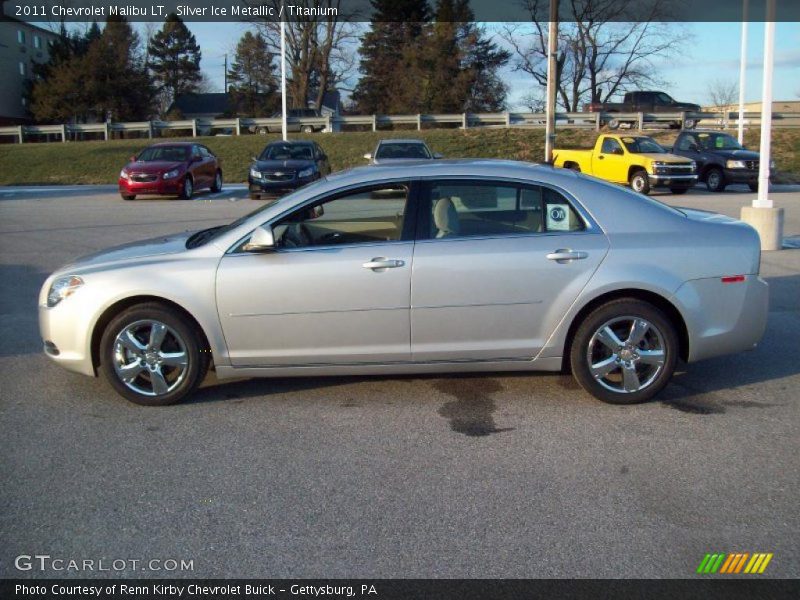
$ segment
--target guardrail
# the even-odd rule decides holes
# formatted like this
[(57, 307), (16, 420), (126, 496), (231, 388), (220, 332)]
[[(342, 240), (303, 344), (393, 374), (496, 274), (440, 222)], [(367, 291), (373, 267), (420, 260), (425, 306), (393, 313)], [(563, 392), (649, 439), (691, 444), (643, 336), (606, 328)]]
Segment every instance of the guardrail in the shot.
[[(32, 136), (53, 136), (64, 142), (78, 134), (101, 134), (104, 140), (112, 139), (116, 133), (141, 133), (152, 139), (165, 131), (185, 131), (196, 137), (222, 131), (225, 135), (240, 135), (244, 132), (254, 133), (281, 132), (281, 118), (220, 118), (215, 119), (189, 119), (168, 121), (116, 122), (77, 124), (27, 125), (0, 127), (0, 136), (13, 137), (16, 142), (23, 143)], [(463, 129), (481, 127), (500, 127), (545, 128), (546, 113), (518, 112), (498, 113), (427, 114), (405, 115), (342, 115), (319, 117), (291, 117), (286, 120), (292, 129), (301, 130), (334, 132), (349, 127), (365, 127), (375, 131), (386, 127), (409, 126), (418, 130), (445, 125), (452, 125)], [(676, 126), (681, 128), (699, 126), (705, 128), (730, 129), (738, 127), (738, 112), (624, 113), (577, 112), (573, 113), (556, 113), (556, 128), (579, 128), (599, 130), (613, 119), (619, 124), (620, 129), (634, 129), (640, 131)], [(772, 113), (773, 128), (800, 128), (800, 113)], [(744, 119), (746, 128), (760, 126), (760, 112), (747, 112)]]

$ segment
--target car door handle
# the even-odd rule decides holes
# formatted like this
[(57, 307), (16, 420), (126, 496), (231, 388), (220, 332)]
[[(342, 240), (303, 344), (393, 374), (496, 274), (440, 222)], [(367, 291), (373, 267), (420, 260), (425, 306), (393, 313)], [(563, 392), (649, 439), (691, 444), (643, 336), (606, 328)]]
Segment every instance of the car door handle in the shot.
[(559, 249), (554, 252), (546, 255), (546, 258), (550, 260), (554, 260), (560, 263), (565, 263), (574, 260), (586, 259), (589, 253), (581, 251), (573, 251), (569, 249)]
[(603, 155), (599, 155), (598, 158), (598, 160), (603, 160), (604, 158), (604, 156)]
[(404, 266), (405, 264), (404, 260), (392, 259), (388, 259), (384, 257), (377, 257), (367, 262), (363, 263), (363, 268), (375, 270), (381, 270), (389, 268), (396, 268)]

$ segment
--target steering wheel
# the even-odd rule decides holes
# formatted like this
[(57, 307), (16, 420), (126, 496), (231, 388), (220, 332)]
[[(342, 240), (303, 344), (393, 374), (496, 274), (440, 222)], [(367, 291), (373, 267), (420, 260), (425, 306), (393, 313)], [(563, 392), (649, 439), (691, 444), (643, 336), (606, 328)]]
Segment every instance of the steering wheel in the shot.
[(313, 239), (307, 226), (303, 223), (293, 223), (287, 227), (287, 229), (282, 238), (285, 247), (305, 247), (313, 245)]

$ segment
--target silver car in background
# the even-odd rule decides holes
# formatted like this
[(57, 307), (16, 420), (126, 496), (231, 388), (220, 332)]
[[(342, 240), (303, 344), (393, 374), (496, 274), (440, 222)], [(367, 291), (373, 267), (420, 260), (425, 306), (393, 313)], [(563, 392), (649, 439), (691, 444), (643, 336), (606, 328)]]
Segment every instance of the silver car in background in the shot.
[(417, 139), (384, 139), (379, 141), (374, 151), (371, 153), (364, 154), (364, 158), (372, 164), (381, 164), (385, 165), (412, 161), (442, 159), (442, 154), (432, 152), (424, 141)]
[(711, 213), (673, 209), (639, 194), (569, 171), (511, 161), (468, 160), (365, 167), (331, 175), (226, 226), (134, 243), (82, 258), (49, 276), (39, 298), (40, 328), (46, 354), (63, 367), (89, 376), (101, 371), (118, 393), (139, 404), (160, 405), (177, 402), (193, 392), (212, 365), (218, 378), (491, 371), (571, 370), (580, 385), (599, 399), (617, 404), (649, 400), (667, 384), (679, 359), (690, 362), (753, 348), (765, 332), (768, 286), (759, 276), (760, 251), (757, 232), (739, 221)]

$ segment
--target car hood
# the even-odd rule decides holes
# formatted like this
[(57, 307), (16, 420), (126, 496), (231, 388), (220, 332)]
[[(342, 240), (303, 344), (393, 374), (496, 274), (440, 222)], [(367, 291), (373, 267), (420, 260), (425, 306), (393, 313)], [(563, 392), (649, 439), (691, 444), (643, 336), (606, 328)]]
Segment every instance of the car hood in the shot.
[(153, 174), (171, 170), (183, 166), (184, 162), (164, 161), (153, 161), (151, 162), (131, 162), (126, 165), (125, 169), (129, 172), (144, 173)]
[(642, 153), (638, 156), (642, 156), (654, 161), (664, 162), (669, 163), (678, 163), (687, 164), (691, 161), (685, 157), (673, 154), (667, 153)]
[(712, 148), (705, 150), (705, 152), (712, 153), (726, 159), (745, 160), (758, 160), (760, 156), (758, 152), (747, 150), (732, 150), (714, 149)]
[(125, 244), (80, 257), (62, 269), (73, 271), (77, 269), (90, 268), (103, 264), (120, 262), (158, 255), (178, 253), (186, 250), (186, 241), (193, 232), (182, 232), (182, 233), (154, 238)]
[(287, 160), (257, 160), (254, 165), (255, 168), (260, 169), (283, 169), (301, 170), (315, 165), (314, 161), (309, 159), (289, 159)]
[(433, 159), (413, 158), (392, 158), (390, 159), (374, 159), (373, 162), (375, 164), (385, 165), (396, 164), (406, 164), (412, 162), (417, 162), (431, 160)]

